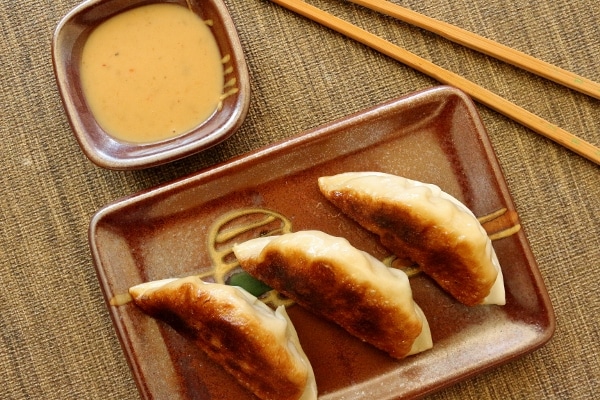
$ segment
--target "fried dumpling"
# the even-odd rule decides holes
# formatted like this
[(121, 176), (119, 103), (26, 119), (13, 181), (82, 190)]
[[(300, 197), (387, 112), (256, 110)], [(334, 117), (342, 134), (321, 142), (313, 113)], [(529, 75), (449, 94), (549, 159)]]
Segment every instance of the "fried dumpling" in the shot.
[(312, 312), (338, 324), (351, 334), (399, 359), (433, 347), (428, 323), (422, 311), (414, 301), (408, 278), (404, 272), (389, 268), (369, 254), (353, 247), (346, 239), (332, 236), (319, 231), (301, 231), (282, 235), (252, 239), (234, 246), (233, 251), (242, 268), (252, 275)]
[(242, 288), (220, 284), (203, 282), (198, 276), (178, 279), (169, 279), (141, 284), (130, 288), (129, 292), (135, 304), (149, 315), (165, 321), (188, 337), (212, 359), (238, 380), (244, 386), (261, 399), (313, 400), (317, 398), (316, 383), (311, 365), (300, 345), (296, 331), (283, 306), (274, 311)]
[(415, 262), (444, 289), (465, 305), (489, 304), (505, 305), (505, 296), (502, 272), (497, 257), (487, 234), (473, 213), (462, 203), (436, 186), (393, 175), (375, 172), (349, 172), (333, 176), (319, 178), (318, 184), (321, 191), (327, 199), (366, 229), (378, 235), (382, 244), (397, 256), (410, 259)]

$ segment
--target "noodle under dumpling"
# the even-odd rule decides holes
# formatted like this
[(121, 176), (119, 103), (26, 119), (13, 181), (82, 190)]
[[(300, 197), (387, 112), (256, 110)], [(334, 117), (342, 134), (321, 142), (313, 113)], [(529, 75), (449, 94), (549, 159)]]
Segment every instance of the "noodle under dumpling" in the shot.
[(386, 267), (383, 263), (367, 253), (354, 248), (346, 239), (332, 236), (319, 231), (301, 231), (277, 236), (257, 238), (235, 245), (233, 251), (243, 269), (315, 314), (334, 322), (356, 337), (375, 346), (396, 358), (400, 358), (432, 348), (432, 341), (428, 323), (422, 311), (414, 301), (408, 278), (404, 272)]
[(212, 359), (238, 380), (238, 382), (262, 399), (312, 400), (317, 398), (317, 389), (312, 367), (300, 345), (296, 331), (283, 306), (274, 311), (242, 288), (220, 284), (203, 282), (198, 276), (178, 279), (169, 279), (141, 284), (130, 288), (129, 292), (135, 304), (146, 313), (170, 324), (188, 337)]
[(327, 199), (366, 229), (378, 235), (382, 244), (397, 256), (410, 259), (415, 262), (444, 289), (459, 301), (467, 305), (488, 304), (505, 305), (505, 296), (502, 272), (497, 257), (487, 234), (473, 213), (462, 203), (436, 186), (389, 174), (374, 172), (350, 172), (318, 179), (319, 188)]

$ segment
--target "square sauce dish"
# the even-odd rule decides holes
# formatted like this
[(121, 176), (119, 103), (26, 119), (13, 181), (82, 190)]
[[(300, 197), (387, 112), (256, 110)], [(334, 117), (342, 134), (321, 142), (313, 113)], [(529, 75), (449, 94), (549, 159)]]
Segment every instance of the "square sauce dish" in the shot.
[(225, 140), (239, 128), (246, 116), (250, 100), (250, 88), (248, 70), (235, 27), (223, 2), (218, 0), (158, 1), (130, 0), (92, 0), (81, 3), (60, 21), (55, 31), (52, 44), (53, 66), (58, 87), (71, 128), (84, 154), (96, 165), (112, 170), (128, 170), (152, 167), (189, 156)]

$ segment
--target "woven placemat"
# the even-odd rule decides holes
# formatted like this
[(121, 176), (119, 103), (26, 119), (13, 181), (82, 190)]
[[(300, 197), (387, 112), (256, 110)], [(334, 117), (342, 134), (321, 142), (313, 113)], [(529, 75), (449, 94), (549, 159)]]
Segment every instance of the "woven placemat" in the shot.
[[(264, 0), (227, 1), (245, 52), (251, 75), (252, 101), (247, 119), (235, 136), (207, 151), (161, 167), (141, 171), (117, 172), (100, 169), (87, 160), (73, 138), (56, 89), (51, 62), (51, 37), (57, 23), (78, 1), (34, 2), (0, 1), (0, 89), (1, 210), (0, 215), (0, 392), (5, 399), (135, 399), (139, 396), (101, 296), (87, 241), (87, 229), (93, 212), (118, 198), (166, 182), (379, 103), (439, 84), (431, 79), (380, 54)], [(486, 108), (479, 106), (556, 311), (558, 324), (554, 338), (539, 351), (433, 395), (435, 399), (558, 398), (585, 398), (600, 387), (599, 332), (600, 295), (596, 275), (600, 257), (600, 174), (597, 166)], [(401, 5), (478, 33), (596, 81), (600, 81), (598, 31), (600, 12), (596, 0), (516, 1), (461, 0), (420, 2), (404, 0)], [(600, 144), (600, 102), (581, 95), (407, 25), (339, 0), (313, 2), (438, 64), (472, 80), (593, 143)]]

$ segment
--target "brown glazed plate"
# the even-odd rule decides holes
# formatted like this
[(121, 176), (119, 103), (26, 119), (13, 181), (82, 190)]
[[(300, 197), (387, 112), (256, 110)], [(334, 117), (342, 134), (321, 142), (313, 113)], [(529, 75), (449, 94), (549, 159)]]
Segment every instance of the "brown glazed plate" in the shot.
[(132, 304), (110, 305), (131, 286), (147, 281), (197, 274), (209, 275), (218, 261), (213, 232), (237, 228), (227, 216), (234, 211), (257, 213), (262, 209), (286, 221), (289, 230), (317, 229), (346, 238), (355, 246), (383, 260), (389, 255), (374, 237), (337, 211), (318, 191), (317, 177), (349, 171), (381, 171), (436, 184), (465, 203), (479, 217), (489, 216), (484, 223), (499, 258), (504, 273), (507, 305), (466, 307), (449, 298), (430, 278), (419, 273), (410, 278), (414, 297), (429, 319), (434, 345), (431, 350), (397, 361), (293, 304), (288, 311), (296, 327), (302, 345), (313, 366), (321, 399), (388, 399), (420, 397), (531, 352), (548, 341), (555, 329), (554, 313), (488, 137), (471, 100), (459, 90), (441, 86), (382, 104), (176, 181), (111, 203), (97, 212), (90, 223), (90, 244), (98, 276), (118, 336), (143, 399), (235, 399), (254, 398), (228, 375), (170, 327), (143, 314)]
[(84, 154), (95, 164), (101, 167), (113, 170), (132, 170), (152, 167), (183, 158), (206, 149), (224, 140), (233, 134), (241, 125), (246, 116), (250, 101), (250, 85), (248, 69), (235, 27), (223, 0), (189, 0), (189, 5), (193, 12), (206, 21), (212, 21), (210, 27), (220, 50), (225, 71), (225, 79), (233, 85), (227, 90), (238, 89), (234, 93), (224, 98), (221, 108), (207, 120), (187, 132), (173, 138), (150, 143), (130, 143), (115, 139), (103, 130), (96, 120), (86, 102), (80, 79), (80, 61), (85, 42), (92, 30), (103, 21), (124, 11), (144, 5), (156, 3), (173, 3), (188, 6), (186, 0), (86, 0), (69, 12), (58, 24), (52, 40), (52, 59), (57, 85), (71, 128)]

